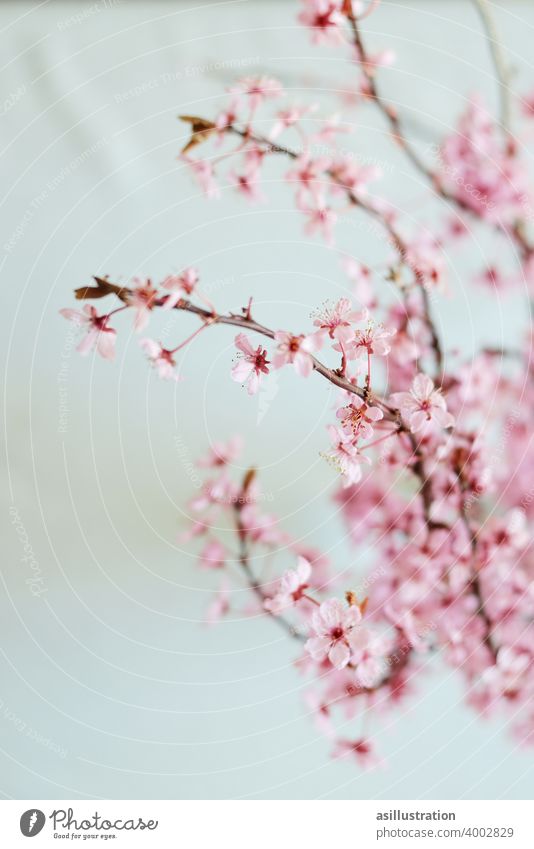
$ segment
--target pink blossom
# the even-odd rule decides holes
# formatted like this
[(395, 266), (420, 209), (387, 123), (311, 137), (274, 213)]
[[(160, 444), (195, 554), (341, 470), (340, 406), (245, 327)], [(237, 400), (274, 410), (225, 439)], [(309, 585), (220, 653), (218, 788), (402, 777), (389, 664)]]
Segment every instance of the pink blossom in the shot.
[(495, 265), (490, 264), (482, 272), (477, 275), (474, 281), (493, 290), (503, 290), (510, 286), (513, 279), (511, 274), (506, 275)]
[(212, 444), (206, 456), (197, 461), (198, 468), (212, 468), (225, 466), (234, 462), (241, 453), (243, 445), (243, 441), (241, 437), (237, 435), (230, 438), (226, 443), (218, 441)]
[(332, 246), (334, 239), (334, 229), (337, 219), (337, 213), (319, 197), (315, 205), (309, 205), (305, 204), (301, 207), (301, 211), (307, 216), (307, 221), (305, 227), (305, 232), (309, 235), (313, 236), (318, 231), (328, 244)]
[(337, 414), (337, 418), (341, 420), (341, 426), (343, 433), (353, 438), (353, 440), (371, 438), (373, 434), (373, 424), (383, 419), (383, 412), (377, 407), (366, 403), (360, 397), (355, 395), (349, 404), (338, 409)]
[(361, 196), (365, 195), (368, 184), (380, 176), (380, 170), (374, 166), (365, 166), (360, 164), (347, 156), (337, 158), (330, 166), (329, 172), (336, 185), (339, 189), (349, 190), (353, 193)]
[(208, 198), (213, 199), (220, 197), (220, 189), (216, 181), (214, 167), (210, 161), (203, 159), (193, 159), (188, 157), (184, 157), (197, 179), (202, 190)]
[(287, 609), (294, 606), (303, 596), (304, 591), (307, 589), (309, 580), (311, 575), (311, 565), (304, 557), (298, 557), (298, 564), (296, 569), (288, 570), (281, 578), (275, 594), (264, 602), (265, 609), (274, 614), (278, 614)]
[(177, 382), (181, 379), (175, 370), (176, 362), (173, 357), (173, 352), (164, 348), (160, 344), (149, 338), (144, 338), (140, 340), (140, 345), (146, 354), (150, 362), (156, 369), (160, 378), (168, 380), (173, 380)]
[(287, 364), (293, 364), (296, 372), (302, 377), (307, 377), (313, 372), (313, 352), (317, 351), (321, 346), (321, 340), (318, 334), (314, 334), (306, 336), (301, 334), (297, 336), (285, 331), (277, 331), (274, 336), (275, 340), (278, 344), (273, 359), (273, 364), (276, 369), (280, 368)]
[(240, 510), (241, 521), (242, 527), (247, 538), (251, 542), (261, 544), (267, 546), (278, 546), (287, 544), (289, 536), (279, 529), (277, 520), (275, 516), (259, 512), (256, 505), (252, 503), (248, 503)]
[(149, 278), (146, 282), (137, 284), (128, 297), (128, 302), (135, 310), (134, 328), (138, 332), (144, 329), (148, 323), (150, 314), (154, 307), (158, 296), (158, 292), (153, 286)]
[(107, 326), (109, 315), (99, 316), (93, 305), (85, 304), (81, 311), (68, 308), (60, 310), (61, 315), (73, 322), (79, 327), (85, 327), (86, 335), (78, 345), (77, 350), (81, 355), (87, 355), (94, 347), (104, 359), (113, 360), (115, 355), (116, 330)]
[(332, 665), (338, 669), (343, 669), (350, 661), (352, 643), (356, 640), (358, 633), (358, 627), (362, 618), (361, 611), (357, 605), (345, 606), (337, 599), (331, 599), (322, 603), (319, 608), (314, 611), (311, 623), (311, 629), (314, 636), (307, 640), (305, 647), (315, 661), (322, 661), (327, 657)]
[(183, 295), (189, 297), (192, 295), (199, 280), (199, 274), (196, 268), (191, 267), (187, 267), (179, 275), (170, 275), (165, 278), (162, 284), (162, 288), (172, 293), (164, 301), (163, 309), (169, 310), (173, 308)]
[(420, 284), (430, 287), (439, 285), (443, 278), (445, 271), (445, 264), (443, 252), (440, 244), (428, 231), (424, 230), (418, 234), (418, 238), (406, 246), (405, 256), (407, 262), (417, 277)]
[(208, 540), (199, 555), (200, 565), (206, 568), (219, 569), (224, 567), (226, 559), (226, 551), (223, 545), (216, 539)]
[(525, 117), (530, 118), (534, 118), (534, 91), (529, 92), (521, 97), (521, 109)]
[(299, 123), (304, 116), (316, 110), (317, 106), (293, 106), (282, 110), (277, 113), (277, 118), (269, 135), (269, 138), (274, 141), (283, 131)]
[(331, 739), (335, 739), (334, 726), (331, 719), (331, 713), (330, 708), (319, 695), (316, 691), (312, 690), (306, 693), (304, 698), (307, 706), (314, 718), (314, 722), (319, 732)]
[(352, 132), (352, 125), (348, 123), (342, 123), (339, 114), (334, 114), (321, 123), (319, 131), (313, 134), (310, 138), (311, 141), (331, 145), (335, 145), (337, 140), (337, 135), (341, 133), (348, 133)]
[(362, 464), (370, 464), (369, 458), (361, 454), (355, 445), (352, 437), (347, 437), (342, 430), (330, 424), (328, 428), (332, 443), (332, 447), (329, 452), (324, 454), (325, 459), (333, 465), (344, 479), (344, 486), (347, 487), (357, 483), (362, 479)]
[(356, 298), (364, 307), (369, 308), (375, 305), (376, 300), (371, 283), (372, 276), (371, 271), (367, 266), (351, 257), (344, 257), (342, 261), (342, 266), (345, 272), (353, 284), (353, 291)]
[(206, 611), (206, 623), (211, 626), (215, 625), (218, 622), (230, 611), (230, 592), (227, 582), (223, 582)]
[(243, 173), (238, 173), (235, 171), (230, 171), (230, 176), (237, 190), (248, 199), (251, 203), (259, 203), (265, 200), (265, 196), (261, 191), (259, 187), (259, 172), (257, 168), (249, 168)]
[(341, 342), (346, 341), (353, 333), (351, 325), (362, 319), (363, 313), (354, 311), (351, 304), (350, 300), (346, 298), (341, 298), (333, 306), (325, 305), (322, 310), (318, 312), (314, 325), (322, 331), (326, 331), (331, 339), (336, 339)]
[(334, 749), (333, 754), (333, 758), (344, 758), (350, 756), (354, 757), (360, 766), (365, 767), (377, 766), (379, 762), (369, 741), (365, 739), (352, 740), (344, 739), (338, 740)]
[(425, 431), (435, 425), (441, 428), (448, 428), (454, 426), (454, 417), (447, 412), (446, 403), (440, 391), (434, 387), (433, 381), (426, 375), (419, 373), (414, 379), (410, 391), (397, 393), (391, 396), (392, 402), (398, 406), (403, 416), (409, 425), (412, 432)]
[(225, 473), (217, 478), (212, 480), (206, 481), (198, 495), (194, 497), (190, 503), (191, 509), (196, 512), (200, 512), (205, 511), (211, 508), (219, 508), (237, 503), (239, 488)]
[(304, 153), (296, 159), (294, 166), (287, 174), (287, 180), (297, 185), (297, 199), (299, 207), (303, 209), (306, 207), (306, 201), (307, 193), (310, 192), (314, 197), (318, 198), (328, 179), (326, 172), (330, 166), (331, 160), (327, 157), (320, 157), (314, 158), (308, 153)]
[[(391, 338), (396, 332), (394, 328), (387, 328), (380, 324), (376, 324), (369, 319), (365, 330), (357, 329), (352, 338), (348, 340), (346, 351), (347, 356), (351, 359), (369, 355), (386, 356), (391, 351)], [(368, 314), (366, 310), (362, 317), (367, 318)], [(340, 350), (335, 345), (335, 350)]]
[(275, 98), (281, 95), (283, 91), (281, 83), (275, 79), (267, 76), (261, 76), (259, 77), (246, 77), (239, 81), (230, 91), (237, 95), (244, 95), (249, 98), (251, 109), (255, 109), (265, 100), (269, 98)]
[(516, 155), (513, 146), (502, 143), (500, 129), (480, 101), (474, 98), (460, 119), (457, 132), (448, 137), (441, 148), (443, 179), (448, 189), (458, 198), (459, 202), (482, 218), (494, 222), (505, 222), (511, 224), (524, 212), (526, 174), (524, 165)]
[(233, 366), (231, 374), (233, 380), (246, 385), (249, 395), (257, 393), (259, 389), (261, 381), (263, 375), (269, 374), (267, 352), (260, 344), (255, 350), (252, 346), (248, 338), (245, 334), (240, 333), (235, 338), (235, 344), (240, 352), (238, 362)]
[(396, 60), (396, 54), (394, 50), (388, 49), (384, 49), (368, 55), (365, 63), (365, 67), (368, 74), (372, 75), (375, 74), (377, 69), (381, 67), (390, 67)]
[(386, 656), (391, 644), (382, 635), (372, 632), (367, 629), (361, 628), (351, 643), (352, 654), (351, 659), (356, 668), (355, 677), (362, 688), (370, 689), (375, 688), (384, 677), (387, 671)]
[(216, 118), (215, 125), (220, 134), (224, 134), (226, 130), (237, 122), (238, 118), (237, 110), (238, 102), (238, 97), (232, 99), (232, 100), (228, 107), (221, 112)]
[(505, 695), (509, 697), (516, 695), (525, 681), (527, 672), (534, 668), (534, 655), (517, 649), (504, 647), (498, 651), (496, 664), (485, 670), (482, 676), (482, 683), (490, 688), (495, 696)]
[(306, 26), (313, 30), (313, 40), (317, 43), (325, 42), (336, 43), (341, 43), (343, 39), (343, 26), (345, 19), (341, 12), (341, 4), (340, 0), (304, 0), (304, 9), (299, 15), (299, 21)]

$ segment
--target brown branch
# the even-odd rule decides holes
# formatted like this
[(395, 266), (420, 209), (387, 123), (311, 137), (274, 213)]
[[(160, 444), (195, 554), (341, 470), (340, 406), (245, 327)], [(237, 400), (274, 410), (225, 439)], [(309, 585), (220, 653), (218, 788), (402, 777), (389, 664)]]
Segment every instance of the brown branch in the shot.
[(234, 502), (234, 515), (239, 547), (239, 563), (249, 587), (260, 602), (263, 611), (271, 616), (288, 635), (301, 642), (306, 638), (290, 622), (281, 615), (274, 615), (264, 607), (264, 603), (269, 597), (264, 591), (260, 583), (255, 576), (250, 565), (249, 547), (246, 530), (243, 524), (241, 515), (243, 506), (246, 502), (248, 489), (255, 475), (255, 470), (251, 469), (246, 474), (243, 481), (241, 492), (241, 497)]
[[(492, 635), (493, 629), (493, 624), (489, 616), (485, 607), (477, 564), (478, 555), (478, 540), (476, 532), (472, 527), (466, 512), (465, 504), (462, 503), (460, 510), (461, 519), (467, 532), (471, 549), (472, 559), (472, 577), (470, 582), (470, 586), (477, 601), (477, 608), (476, 613), (484, 623), (485, 631), (483, 640), (492, 657), (493, 664), (497, 663), (498, 648), (494, 644)], [(465, 489), (461, 467), (456, 469), (460, 485), (462, 500)]]
[[(231, 313), (223, 315), (214, 313), (207, 309), (198, 306), (185, 299), (180, 299), (176, 304), (174, 309), (196, 315), (207, 324), (213, 325), (218, 324), (234, 326), (274, 339), (275, 331), (257, 322), (250, 317), (248, 307), (241, 316)], [(328, 367), (310, 353), (313, 364), (314, 371), (339, 388), (356, 395), (364, 400), (368, 400), (368, 391), (354, 384), (335, 370)], [(117, 295), (122, 301), (127, 303), (132, 291), (126, 287), (119, 287), (112, 284), (105, 278), (95, 276), (96, 287), (83, 287), (75, 290), (77, 299), (102, 298), (101, 290), (103, 286), (109, 288), (110, 292)], [(394, 423), (401, 431), (405, 429), (399, 419), (399, 414), (397, 410), (386, 403), (383, 399), (373, 396), (375, 403), (383, 410), (385, 419)], [(166, 299), (162, 299), (154, 303), (154, 307), (161, 307)]]

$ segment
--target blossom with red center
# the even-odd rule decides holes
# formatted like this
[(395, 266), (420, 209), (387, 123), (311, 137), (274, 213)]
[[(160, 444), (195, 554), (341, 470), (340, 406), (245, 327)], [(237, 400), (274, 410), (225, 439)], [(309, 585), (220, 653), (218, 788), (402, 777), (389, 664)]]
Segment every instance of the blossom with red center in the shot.
[(435, 388), (432, 380), (426, 375), (420, 373), (414, 378), (410, 391), (397, 393), (391, 396), (392, 402), (397, 405), (413, 433), (420, 431), (424, 432), (435, 426), (442, 428), (448, 428), (454, 426), (454, 417), (448, 413), (445, 400), (439, 389)]
[(311, 566), (308, 560), (303, 557), (298, 557), (298, 564), (296, 569), (289, 570), (284, 574), (280, 580), (275, 594), (264, 602), (265, 609), (274, 614), (278, 614), (285, 610), (294, 606), (303, 596), (304, 591), (308, 588), (308, 584), (311, 574)]
[(238, 98), (233, 98), (229, 106), (220, 113), (216, 118), (215, 125), (219, 133), (223, 134), (230, 127), (237, 122), (238, 118), (237, 109), (237, 104)]
[(500, 129), (480, 100), (473, 99), (460, 120), (458, 130), (445, 139), (440, 152), (443, 168), (443, 179), (447, 187), (463, 206), (474, 212), (483, 219), (502, 224), (511, 224), (524, 214), (526, 196), (525, 187), (528, 178), (524, 162), (517, 156), (513, 145), (502, 144)]
[(264, 201), (265, 197), (259, 186), (259, 172), (258, 168), (247, 168), (244, 173), (239, 173), (235, 171), (230, 171), (230, 176), (237, 190), (248, 199), (251, 203), (260, 203)]
[(305, 153), (298, 157), (293, 168), (287, 174), (287, 180), (297, 185), (297, 205), (302, 209), (306, 209), (306, 201), (307, 193), (310, 192), (315, 196), (319, 194), (322, 186), (327, 179), (325, 173), (330, 166), (331, 160), (326, 157), (322, 157), (312, 158), (309, 153)]
[(324, 458), (335, 468), (343, 478), (345, 487), (358, 483), (362, 477), (362, 464), (370, 464), (370, 459), (360, 453), (358, 449), (354, 444), (352, 436), (348, 437), (343, 431), (333, 425), (329, 425), (328, 429), (332, 442), (332, 447), (329, 452), (323, 454)]
[(278, 343), (276, 351), (273, 357), (273, 364), (276, 369), (280, 368), (288, 364), (293, 364), (296, 372), (302, 377), (307, 377), (313, 372), (313, 352), (319, 350), (322, 344), (319, 334), (312, 334), (306, 336), (302, 334), (297, 336), (285, 331), (277, 331), (274, 336), (276, 342)]
[(81, 311), (68, 308), (60, 309), (60, 314), (80, 327), (85, 327), (86, 335), (78, 345), (77, 350), (81, 355), (87, 355), (94, 347), (104, 359), (113, 360), (115, 355), (116, 330), (107, 326), (109, 315), (99, 316), (95, 308), (86, 303)]
[(273, 78), (264, 75), (259, 77), (246, 77), (239, 81), (234, 87), (230, 89), (231, 93), (238, 95), (246, 95), (249, 99), (251, 109), (255, 109), (265, 100), (269, 98), (275, 98), (281, 95), (283, 91), (283, 87), (279, 81)]
[(406, 246), (405, 257), (407, 263), (414, 273), (421, 284), (429, 286), (437, 286), (443, 278), (445, 271), (445, 264), (444, 255), (440, 244), (428, 231), (421, 231), (413, 242)]
[(512, 275), (504, 273), (495, 265), (491, 264), (486, 267), (483, 271), (476, 276), (475, 282), (488, 287), (494, 290), (503, 290), (513, 282), (513, 279)]
[(353, 335), (352, 324), (362, 319), (363, 313), (354, 311), (351, 304), (350, 300), (346, 298), (340, 298), (334, 306), (325, 305), (319, 313), (314, 321), (314, 325), (322, 331), (327, 332), (330, 338), (343, 342)]
[(357, 329), (352, 339), (350, 339), (346, 350), (347, 356), (351, 359), (369, 355), (387, 356), (391, 349), (391, 337), (395, 335), (396, 330), (392, 328), (387, 328), (380, 324), (369, 321), (365, 330)]
[(238, 362), (233, 366), (231, 374), (232, 379), (246, 386), (249, 395), (257, 393), (259, 389), (261, 380), (263, 375), (269, 374), (267, 355), (267, 350), (260, 345), (254, 350), (247, 336), (241, 333), (235, 337), (235, 344), (240, 352)]
[(340, 157), (331, 164), (329, 171), (330, 175), (338, 189), (348, 190), (355, 194), (362, 196), (366, 193), (368, 183), (369, 183), (381, 176), (380, 170), (375, 166), (365, 166), (346, 156)]
[(311, 623), (312, 636), (307, 640), (305, 647), (315, 661), (322, 662), (326, 657), (335, 668), (342, 669), (349, 663), (351, 656), (351, 644), (356, 639), (362, 615), (358, 605), (345, 606), (337, 599), (330, 599), (322, 604), (313, 612)]
[(340, 0), (304, 0), (305, 9), (299, 14), (299, 21), (306, 26), (311, 28), (313, 32), (312, 38), (315, 43), (340, 43), (343, 39), (343, 26), (345, 19), (341, 11), (341, 4)]
[(346, 739), (337, 741), (333, 754), (333, 758), (343, 758), (349, 756), (355, 757), (361, 767), (365, 767), (376, 766), (379, 762), (369, 741), (365, 739), (350, 740)]
[(236, 435), (228, 440), (226, 443), (222, 442), (214, 442), (211, 446), (206, 457), (201, 458), (196, 465), (200, 468), (212, 468), (225, 466), (231, 464), (241, 453), (243, 442), (241, 437)]
[(173, 357), (173, 352), (162, 347), (161, 344), (149, 338), (144, 338), (140, 340), (140, 345), (146, 354), (151, 364), (155, 367), (160, 378), (168, 380), (180, 381), (180, 377), (175, 370), (176, 362)]
[(190, 297), (192, 295), (199, 280), (199, 274), (196, 268), (191, 267), (187, 267), (179, 275), (170, 275), (165, 278), (161, 287), (170, 292), (163, 305), (163, 309), (169, 310), (173, 308), (183, 295)]
[(138, 332), (145, 328), (149, 320), (150, 313), (155, 306), (158, 297), (158, 293), (151, 283), (150, 278), (144, 283), (139, 283), (128, 296), (128, 304), (134, 308), (136, 315), (134, 321), (134, 328)]
[(383, 418), (383, 412), (377, 407), (371, 406), (358, 396), (354, 397), (350, 404), (342, 407), (337, 412), (337, 417), (340, 421), (343, 432), (347, 435), (352, 436), (354, 440), (359, 439), (369, 439), (373, 434), (373, 429), (372, 425)]

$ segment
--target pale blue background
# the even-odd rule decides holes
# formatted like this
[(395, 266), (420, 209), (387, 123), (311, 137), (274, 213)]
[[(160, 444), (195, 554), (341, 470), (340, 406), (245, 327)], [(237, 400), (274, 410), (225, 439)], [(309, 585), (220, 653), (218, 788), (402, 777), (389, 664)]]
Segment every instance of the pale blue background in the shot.
[[(193, 490), (176, 444), (194, 459), (212, 438), (241, 430), (248, 439), (245, 463), (260, 462), (273, 507), (293, 533), (328, 550), (340, 569), (360, 565), (367, 555), (346, 546), (343, 527), (330, 501), (333, 473), (319, 458), (334, 395), (317, 378), (306, 385), (289, 372), (279, 379), (279, 392), (259, 422), (258, 407), (228, 378), (233, 333), (221, 327), (199, 339), (184, 356), (187, 381), (177, 388), (155, 381), (124, 322), (117, 364), (65, 356), (69, 327), (56, 313), (92, 273), (162, 276), (189, 263), (197, 264), (220, 308), (238, 308), (253, 293), (259, 319), (302, 327), (316, 304), (347, 290), (335, 253), (305, 237), (285, 185), (274, 182), (269, 206), (252, 210), (229, 194), (217, 203), (206, 203), (176, 159), (185, 132), (175, 119), (179, 112), (213, 114), (235, 74), (266, 72), (281, 78), (297, 99), (326, 75), (326, 90), (345, 86), (353, 70), (333, 51), (317, 51), (296, 22), (294, 2), (151, 3), (93, 3), (3, 3), (0, 8), (2, 80), (2, 245), (21, 227), (11, 251), (2, 250), (1, 348), (5, 367), (6, 478), (2, 567), (1, 635), (0, 790), (6, 797), (321, 798), (527, 798), (532, 790), (532, 753), (521, 752), (498, 720), (484, 722), (462, 704), (463, 692), (457, 676), (433, 662), (409, 706), (371, 724), (389, 767), (369, 773), (328, 759), (329, 746), (304, 715), (303, 681), (292, 667), (294, 649), (269, 622), (229, 622), (212, 632), (200, 625), (213, 583), (177, 541), (182, 507)], [(472, 90), (485, 91), (491, 109), (496, 107), (495, 80), (477, 18), (469, 2), (386, 2), (366, 24), (371, 44), (392, 46), (399, 55), (396, 70), (382, 73), (383, 89), (406, 112), (409, 130), (424, 148), (449, 128)], [(450, 271), (450, 293), (432, 304), (447, 341), (468, 353), (481, 341), (497, 345), (526, 327), (522, 295), (495, 298), (463, 286), (471, 271), (497, 256), (493, 238), (476, 237)], [(372, 110), (365, 109), (350, 143), (359, 154), (383, 160), (387, 193), (430, 222), (437, 208), (419, 205), (425, 189), (419, 178), (393, 150)], [(531, 62), (534, 10), (531, 3), (508, 2), (495, 8), (520, 92), (534, 87)], [(33, 599), (24, 580), (28, 574), (7, 510), (15, 504), (43, 572), (47, 593)], [(382, 245), (361, 222), (340, 228), (340, 246), (371, 263), (383, 257)], [(67, 368), (68, 426), (60, 434), (58, 375)], [(224, 59), (249, 63), (243, 71), (192, 70)], [(332, 93), (315, 94), (327, 114), (338, 107)], [(195, 324), (185, 320), (168, 331), (175, 335)], [(168, 81), (179, 70), (183, 80)]]

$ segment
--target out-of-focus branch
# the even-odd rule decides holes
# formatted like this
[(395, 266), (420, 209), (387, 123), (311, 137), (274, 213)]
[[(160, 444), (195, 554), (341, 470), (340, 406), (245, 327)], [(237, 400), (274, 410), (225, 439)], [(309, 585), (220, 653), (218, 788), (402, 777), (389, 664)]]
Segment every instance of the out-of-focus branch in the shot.
[[(396, 110), (385, 101), (380, 92), (375, 77), (375, 69), (367, 51), (361, 33), (358, 20), (353, 13), (347, 15), (351, 30), (353, 40), (368, 87), (370, 97), (388, 122), (393, 137), (400, 148), (418, 171), (427, 179), (438, 196), (455, 206), (464, 213), (477, 218), (476, 213), (461, 198), (445, 187), (438, 172), (428, 166), (407, 138), (403, 124)], [(534, 246), (526, 235), (524, 222), (520, 221), (510, 228), (497, 223), (497, 229), (514, 239), (519, 249), (521, 257), (525, 261), (534, 254)], [(504, 79), (501, 74), (506, 67), (498, 41), (494, 34), (489, 40), (492, 48), (498, 46), (497, 57), (501, 96), (509, 99), (509, 89), (506, 69)], [(489, 8), (487, 0), (473, 0), (486, 14), (486, 21)], [(509, 123), (507, 111), (509, 107), (507, 102), (501, 122), (505, 129)], [(491, 13), (489, 19), (493, 28)]]
[(472, 0), (484, 27), (499, 87), (500, 115), (500, 123), (505, 133), (509, 134), (511, 123), (511, 113), (510, 90), (511, 71), (505, 59), (500, 38), (489, 0)]

